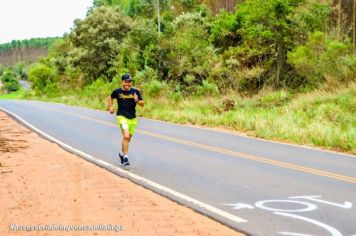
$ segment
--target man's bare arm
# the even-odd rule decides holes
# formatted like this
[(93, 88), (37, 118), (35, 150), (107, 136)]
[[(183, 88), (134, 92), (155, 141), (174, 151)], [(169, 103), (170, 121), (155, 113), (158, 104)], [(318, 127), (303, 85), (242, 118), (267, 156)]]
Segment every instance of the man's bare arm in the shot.
[(114, 99), (110, 96), (109, 95), (107, 102), (108, 100), (108, 110), (112, 115), (114, 113), (113, 100)]
[(139, 100), (137, 103), (139, 106), (144, 107), (144, 100)]
[(144, 105), (144, 101), (143, 100), (139, 100), (137, 95), (135, 92), (134, 96), (134, 100), (139, 106), (143, 107)]

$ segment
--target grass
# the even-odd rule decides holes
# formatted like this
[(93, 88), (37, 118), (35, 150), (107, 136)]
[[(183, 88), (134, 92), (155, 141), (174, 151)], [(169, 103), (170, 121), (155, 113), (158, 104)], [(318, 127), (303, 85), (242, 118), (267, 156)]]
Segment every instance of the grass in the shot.
[(0, 92), (0, 99), (22, 99), (24, 97), (25, 91), (22, 89), (19, 90), (15, 92), (10, 93), (6, 93), (2, 94)]
[(155, 99), (148, 101), (147, 105), (141, 113), (145, 117), (185, 124), (187, 123), (213, 127), (219, 127), (232, 130), (244, 132), (252, 136), (262, 138), (325, 148), (344, 152), (356, 153), (356, 86), (352, 85), (350, 88), (346, 88), (332, 92), (321, 91), (317, 91), (307, 94), (293, 95), (273, 93), (265, 96), (257, 96), (253, 98), (242, 98), (236, 95), (232, 96), (236, 104), (233, 110), (224, 112), (218, 109), (223, 106), (219, 100), (198, 98), (183, 99), (180, 103), (174, 103), (160, 99)]
[[(235, 106), (230, 111), (224, 111), (222, 102), (222, 98), (208, 96), (204, 97), (187, 97), (179, 99), (173, 99), (167, 96), (149, 97), (145, 96), (145, 108), (138, 108), (138, 116), (183, 124), (190, 124), (222, 128), (246, 133), (250, 136), (318, 147), (356, 154), (356, 84), (351, 84), (350, 87), (325, 91), (320, 90), (304, 94), (291, 94), (286, 91), (270, 92), (249, 98), (243, 98), (236, 94), (230, 94), (230, 98), (235, 101)], [(79, 93), (69, 93), (63, 96), (54, 98), (42, 97), (33, 97), (36, 99), (106, 110), (106, 98), (112, 90), (112, 85), (104, 86), (100, 83), (97, 90), (93, 87), (88, 88)]]

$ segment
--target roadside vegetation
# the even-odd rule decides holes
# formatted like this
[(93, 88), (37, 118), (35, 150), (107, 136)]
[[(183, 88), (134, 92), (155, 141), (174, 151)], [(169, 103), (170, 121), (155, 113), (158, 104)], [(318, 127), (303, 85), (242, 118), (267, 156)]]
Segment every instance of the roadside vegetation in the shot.
[(0, 95), (5, 93), (7, 94), (16, 92), (21, 89), (20, 88), (19, 79), (26, 77), (24, 70), (25, 65), (22, 63), (18, 63), (18, 64), (12, 67), (5, 67), (0, 65)]
[[(121, 74), (128, 72), (133, 75), (136, 87), (141, 89), (146, 100), (146, 106), (138, 112), (145, 117), (175, 122), (225, 128), (244, 132), (257, 137), (303, 144), (356, 153), (356, 104), (355, 95), (356, 62), (354, 30), (350, 5), (347, 11), (330, 1), (304, 0), (256, 0), (234, 1), (160, 0), (160, 15), (157, 14), (157, 1), (141, 0), (95, 0), (85, 19), (75, 21), (71, 32), (50, 46), (48, 56), (27, 67), (29, 80), (33, 83), (32, 92), (26, 93), (24, 98), (46, 100), (101, 109), (106, 109), (106, 98), (112, 90), (120, 85)], [(219, 3), (229, 10), (216, 10)]]
[(20, 89), (14, 92), (8, 93), (0, 93), (0, 99), (23, 99), (23, 98), (25, 95), (25, 91), (22, 89)]
[(16, 64), (15, 65), (6, 67), (0, 64), (0, 98), (9, 96), (12, 97), (14, 96), (20, 98), (19, 96), (24, 94), (24, 92), (20, 85), (19, 81), (22, 80), (27, 80), (27, 65), (24, 63), (20, 62)]
[[(348, 86), (330, 89), (324, 88), (305, 93), (293, 93), (286, 90), (273, 91), (268, 89), (260, 91), (260, 93), (250, 97), (244, 97), (239, 94), (232, 92), (227, 96), (207, 96), (203, 95), (199, 96), (177, 97), (173, 95), (169, 96), (162, 96), (159, 94), (170, 94), (168, 87), (160, 88), (158, 92), (154, 92), (155, 96), (149, 93), (145, 96), (146, 106), (142, 109), (138, 109), (138, 115), (143, 117), (184, 124), (199, 125), (207, 127), (217, 127), (233, 131), (239, 131), (255, 137), (319, 147), (356, 154), (356, 84), (352, 83)], [(50, 97), (45, 95), (40, 97), (26, 94), (27, 98), (49, 101), (104, 110), (107, 110), (106, 98), (113, 89), (118, 87), (119, 79), (109, 83), (98, 81), (80, 91), (76, 90), (69, 91), (63, 96)], [(157, 91), (151, 88), (143, 91)]]

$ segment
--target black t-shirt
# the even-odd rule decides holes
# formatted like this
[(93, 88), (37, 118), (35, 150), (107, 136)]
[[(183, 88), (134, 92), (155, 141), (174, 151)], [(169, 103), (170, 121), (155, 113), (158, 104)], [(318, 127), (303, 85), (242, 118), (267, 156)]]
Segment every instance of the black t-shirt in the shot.
[(118, 108), (117, 115), (123, 116), (129, 119), (132, 119), (136, 117), (136, 111), (135, 106), (136, 108), (136, 103), (134, 100), (134, 94), (136, 93), (139, 100), (143, 100), (140, 91), (134, 88), (130, 88), (127, 92), (121, 88), (118, 89), (114, 90), (111, 95), (111, 98), (116, 99), (118, 104)]

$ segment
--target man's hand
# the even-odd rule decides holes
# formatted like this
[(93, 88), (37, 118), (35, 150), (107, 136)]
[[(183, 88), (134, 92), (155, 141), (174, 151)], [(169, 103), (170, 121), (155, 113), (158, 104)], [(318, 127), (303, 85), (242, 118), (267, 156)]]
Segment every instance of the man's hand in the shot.
[(143, 107), (144, 105), (144, 101), (143, 100), (139, 100), (137, 95), (138, 94), (134, 93), (134, 100), (139, 106)]
[(134, 93), (134, 100), (136, 104), (139, 100), (138, 97), (136, 93)]
[(111, 114), (115, 113), (114, 112), (113, 101), (113, 99), (110, 95), (107, 100), (108, 102), (108, 110), (110, 113)]
[(109, 109), (110, 114), (114, 114), (115, 110), (114, 112), (114, 107), (112, 106), (110, 106)]

